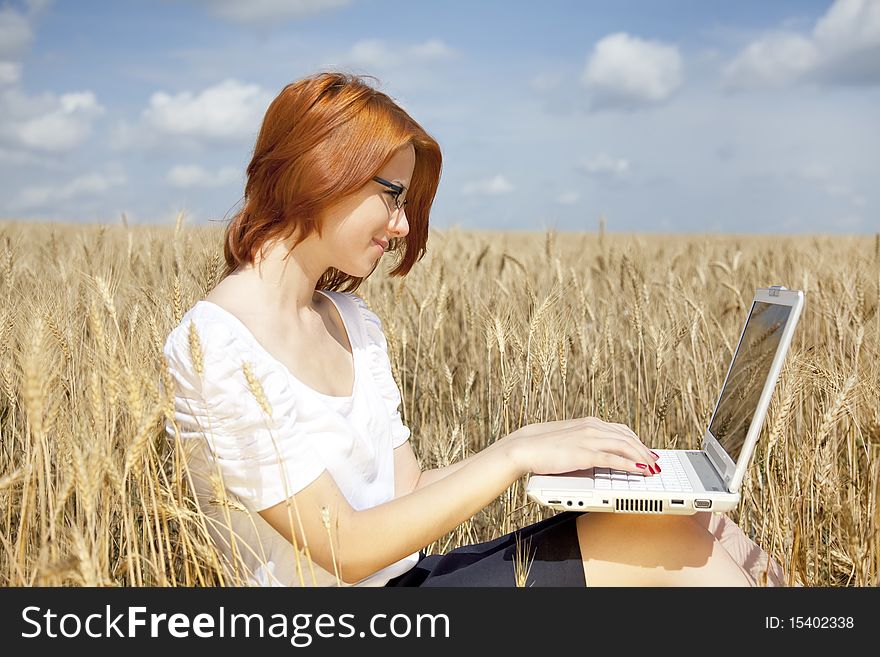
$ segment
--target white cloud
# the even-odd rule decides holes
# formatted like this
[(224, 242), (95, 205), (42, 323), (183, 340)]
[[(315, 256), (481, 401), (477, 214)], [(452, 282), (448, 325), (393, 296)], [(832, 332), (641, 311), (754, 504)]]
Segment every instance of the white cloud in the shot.
[(0, 59), (5, 59), (16, 57), (25, 51), (33, 38), (33, 34), (28, 19), (20, 13), (11, 7), (5, 6), (0, 9)]
[(350, 49), (347, 58), (352, 64), (369, 68), (391, 67), (416, 62), (423, 63), (455, 59), (461, 57), (459, 53), (438, 39), (429, 39), (423, 43), (407, 47), (390, 47), (387, 42), (380, 39), (365, 39), (357, 42)]
[(37, 161), (26, 151), (54, 153), (72, 150), (91, 135), (92, 123), (106, 112), (91, 91), (80, 91), (59, 95), (44, 93), (38, 96), (27, 96), (19, 87), (22, 75), (22, 65), (17, 60), (29, 49), (33, 36), (32, 24), (51, 4), (51, 0), (26, 0), (26, 14), (5, 5), (0, 9), (0, 141), (22, 151), (3, 150), (3, 160), (9, 162)]
[(777, 31), (766, 34), (748, 45), (726, 66), (723, 72), (723, 81), (728, 88), (778, 87), (799, 82), (814, 82), (832, 84), (868, 84), (880, 82), (880, 3), (876, 0), (837, 0), (816, 23), (810, 35), (804, 35), (789, 31)]
[(13, 85), (19, 82), (21, 75), (21, 65), (14, 62), (0, 61), (0, 86)]
[(91, 132), (93, 121), (105, 113), (105, 108), (98, 103), (93, 92), (88, 91), (64, 94), (57, 98), (52, 94), (44, 94), (40, 97), (27, 97), (16, 89), (10, 89), (0, 94), (0, 117), (0, 140), (28, 149), (49, 152), (70, 151), (87, 139)]
[(50, 7), (54, 2), (54, 0), (25, 0), (30, 15), (34, 16), (42, 13)]
[(398, 64), (400, 60), (400, 55), (391, 51), (382, 40), (376, 39), (366, 39), (357, 42), (352, 46), (349, 55), (352, 62), (365, 67), (388, 66)]
[(557, 202), (561, 205), (573, 205), (577, 203), (580, 198), (580, 193), (573, 191), (566, 191), (557, 198)]
[(815, 185), (828, 195), (837, 198), (841, 198), (849, 202), (855, 208), (865, 208), (865, 198), (850, 184), (839, 179), (831, 167), (814, 163), (803, 167), (795, 173), (796, 177)]
[(813, 32), (817, 42), (824, 48), (830, 50), (849, 50), (876, 46), (880, 40), (880, 4), (875, 0), (837, 0), (825, 15), (818, 20)]
[(630, 162), (624, 158), (618, 158), (612, 157), (604, 153), (601, 153), (591, 158), (582, 161), (576, 165), (576, 168), (591, 176), (604, 177), (624, 177), (628, 175), (630, 171)]
[(350, 0), (249, 0), (245, 3), (241, 0), (195, 0), (199, 4), (204, 6), (207, 11), (220, 18), (233, 23), (250, 26), (270, 26), (281, 21), (308, 17), (350, 5)]
[(540, 74), (532, 78), (529, 82), (529, 87), (535, 91), (540, 92), (552, 91), (560, 86), (564, 80), (562, 74), (556, 73), (551, 74)]
[(240, 169), (232, 167), (225, 167), (214, 173), (207, 171), (199, 165), (176, 165), (170, 169), (165, 180), (171, 185), (178, 188), (205, 187), (221, 187), (227, 185), (243, 183), (243, 173)]
[[(838, 233), (843, 232), (864, 233), (866, 227), (862, 216), (853, 213), (832, 215), (826, 223), (826, 227), (833, 227), (834, 231)], [(793, 232), (798, 231), (802, 231), (805, 221), (802, 217), (792, 216), (783, 221), (782, 228)]]
[(0, 165), (8, 165), (12, 167), (32, 166), (47, 170), (65, 171), (65, 166), (54, 154), (45, 154), (29, 152), (18, 148), (8, 149), (0, 146)]
[(107, 143), (110, 149), (116, 152), (130, 150), (143, 149), (156, 144), (157, 140), (156, 135), (148, 134), (146, 130), (140, 128), (135, 122), (131, 122), (124, 120), (118, 120), (110, 127), (107, 139)]
[(425, 61), (434, 61), (452, 59), (456, 58), (460, 55), (457, 51), (445, 44), (442, 40), (434, 38), (423, 43), (409, 48), (409, 52), (413, 55)]
[(100, 195), (106, 193), (109, 189), (126, 183), (126, 176), (120, 172), (114, 172), (109, 174), (94, 173), (81, 176), (63, 185), (51, 185), (26, 187), (9, 204), (10, 209), (14, 211), (27, 210), (37, 208), (49, 208), (53, 205), (63, 203), (79, 197)]
[(511, 193), (515, 187), (500, 174), (491, 178), (467, 183), (462, 190), (464, 195), (489, 195), (496, 196)]
[(765, 36), (759, 40), (748, 45), (726, 68), (724, 73), (726, 83), (732, 87), (765, 86), (779, 86), (796, 79), (815, 67), (819, 60), (819, 51), (811, 40), (796, 34), (786, 33), (773, 33)]
[(682, 59), (676, 46), (652, 40), (644, 40), (621, 32), (606, 36), (597, 42), (589, 58), (581, 80), (591, 94), (593, 107), (632, 107), (661, 103), (670, 98), (683, 82)]
[(846, 214), (834, 217), (831, 222), (835, 227), (848, 229), (853, 231), (864, 230), (863, 217), (856, 214)]
[[(255, 137), (272, 97), (258, 85), (241, 83), (232, 79), (228, 79), (215, 86), (206, 89), (197, 95), (190, 92), (182, 92), (173, 96), (163, 92), (156, 92), (150, 97), (149, 106), (142, 114), (143, 121), (158, 133), (208, 139), (224, 140)], [(118, 145), (122, 138), (117, 134)]]

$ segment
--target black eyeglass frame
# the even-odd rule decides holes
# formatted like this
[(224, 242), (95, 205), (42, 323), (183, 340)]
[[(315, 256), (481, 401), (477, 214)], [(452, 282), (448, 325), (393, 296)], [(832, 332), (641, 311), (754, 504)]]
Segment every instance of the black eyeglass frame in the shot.
[(400, 194), (407, 190), (406, 187), (396, 184), (379, 177), (374, 177), (372, 180), (379, 183), (395, 192), (394, 201), (396, 208), (399, 210), (408, 203), (408, 199), (404, 199), (403, 204), (400, 203), (399, 198)]

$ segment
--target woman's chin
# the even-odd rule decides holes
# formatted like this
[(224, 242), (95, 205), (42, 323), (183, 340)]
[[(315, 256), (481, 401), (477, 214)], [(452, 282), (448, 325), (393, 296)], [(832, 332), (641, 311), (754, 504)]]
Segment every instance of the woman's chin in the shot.
[(349, 276), (360, 278), (365, 278), (374, 271), (380, 262), (382, 258), (373, 258), (372, 260), (368, 260), (367, 264), (360, 264), (357, 266), (349, 266), (338, 270)]

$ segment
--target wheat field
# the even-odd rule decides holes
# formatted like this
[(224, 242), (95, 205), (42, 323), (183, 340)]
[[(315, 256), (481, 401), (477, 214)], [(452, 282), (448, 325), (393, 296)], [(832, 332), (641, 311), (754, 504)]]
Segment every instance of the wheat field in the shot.
[[(806, 305), (775, 393), (738, 509), (727, 515), (785, 567), (790, 583), (808, 586), (875, 586), (879, 584), (880, 358), (880, 235), (768, 237), (605, 233), (601, 228), (584, 233), (432, 230), (427, 254), (406, 279), (388, 279), (389, 259), (357, 291), (382, 320), (394, 374), (402, 392), (402, 415), (423, 468), (442, 466), (472, 454), (524, 424), (591, 415), (629, 425), (650, 448), (699, 448), (754, 288), (777, 284), (806, 291)], [(0, 586), (197, 586), (238, 584), (223, 573), (188, 484), (179, 449), (165, 437), (164, 424), (173, 407), (161, 346), (188, 308), (218, 283), (222, 270), (222, 225), (187, 227), (180, 216), (174, 227), (0, 221)], [(522, 479), (471, 520), (427, 548), (428, 554), (492, 538), (554, 513), (525, 500)]]

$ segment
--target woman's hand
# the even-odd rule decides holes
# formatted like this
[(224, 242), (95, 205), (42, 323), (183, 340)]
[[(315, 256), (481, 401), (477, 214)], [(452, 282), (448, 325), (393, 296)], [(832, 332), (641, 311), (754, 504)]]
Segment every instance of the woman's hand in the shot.
[(630, 428), (623, 424), (605, 422), (595, 416), (568, 420), (533, 424), (524, 426), (505, 437), (509, 455), (522, 474), (555, 474), (596, 467), (605, 467), (635, 473), (652, 474), (659, 471), (655, 457)]

